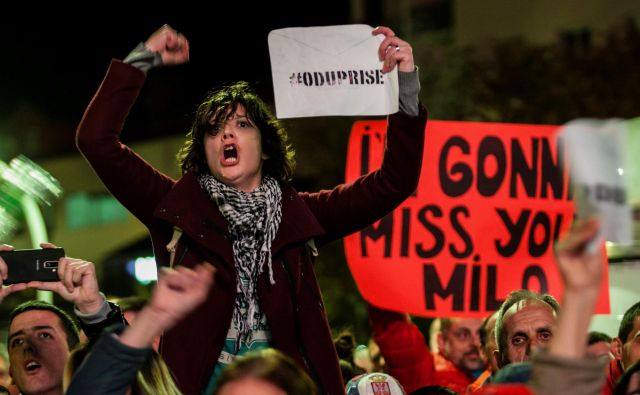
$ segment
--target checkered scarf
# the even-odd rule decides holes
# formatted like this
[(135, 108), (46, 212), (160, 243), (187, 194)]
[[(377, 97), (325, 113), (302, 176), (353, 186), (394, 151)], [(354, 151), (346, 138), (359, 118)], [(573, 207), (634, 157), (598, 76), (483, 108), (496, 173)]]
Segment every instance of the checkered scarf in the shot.
[(263, 271), (264, 263), (268, 266), (270, 283), (275, 284), (272, 267), (271, 245), (276, 234), (281, 220), (281, 199), (282, 195), (280, 187), (275, 179), (268, 176), (264, 177), (262, 184), (255, 190), (251, 192), (244, 192), (224, 184), (208, 174), (199, 175), (199, 183), (217, 205), (222, 214), (229, 223), (229, 231), (231, 236), (236, 270), (238, 274), (237, 289), (232, 322), (239, 335), (239, 340), (249, 343), (251, 339), (251, 334), (261, 322), (262, 316), (258, 303), (257, 286), (257, 278)]

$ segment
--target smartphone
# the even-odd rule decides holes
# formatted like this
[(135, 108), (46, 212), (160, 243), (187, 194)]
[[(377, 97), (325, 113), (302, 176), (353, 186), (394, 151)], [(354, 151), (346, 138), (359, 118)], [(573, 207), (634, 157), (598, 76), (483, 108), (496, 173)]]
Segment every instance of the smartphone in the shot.
[(66, 255), (63, 248), (48, 248), (46, 249), (31, 249), (8, 251), (1, 251), (0, 255), (7, 265), (8, 269), (8, 278), (2, 283), (6, 284), (25, 283), (31, 281), (43, 281), (48, 282), (59, 281), (58, 272), (58, 260)]

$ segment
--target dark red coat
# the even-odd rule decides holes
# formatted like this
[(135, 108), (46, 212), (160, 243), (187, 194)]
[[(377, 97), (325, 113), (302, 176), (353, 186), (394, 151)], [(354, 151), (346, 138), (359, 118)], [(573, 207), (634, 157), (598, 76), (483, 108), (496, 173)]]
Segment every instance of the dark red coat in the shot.
[[(185, 394), (200, 394), (207, 384), (229, 328), (236, 291), (236, 274), (226, 221), (199, 185), (195, 173), (186, 173), (177, 181), (159, 172), (119, 141), (119, 135), (129, 111), (136, 99), (145, 79), (141, 71), (114, 59), (98, 91), (87, 109), (77, 132), (78, 147), (111, 193), (149, 229), (157, 262), (161, 265), (168, 265), (170, 259), (165, 247), (170, 240), (175, 225), (184, 231), (176, 253), (176, 263), (191, 267), (205, 259), (217, 268), (215, 285), (206, 302), (162, 338), (161, 352)], [(282, 185), (282, 220), (272, 246), (273, 266), (275, 285), (269, 284), (266, 271), (258, 278), (258, 294), (262, 310), (266, 315), (272, 334), (273, 345), (299, 362), (321, 387), (322, 393), (339, 395), (345, 392), (321, 295), (313, 269), (314, 258), (307, 243), (312, 239), (319, 245), (342, 237), (369, 225), (390, 212), (414, 191), (418, 182), (422, 159), (426, 112), (422, 107), (419, 118), (399, 113), (390, 116), (385, 159), (381, 169), (350, 183), (316, 193), (298, 193), (287, 185)]]

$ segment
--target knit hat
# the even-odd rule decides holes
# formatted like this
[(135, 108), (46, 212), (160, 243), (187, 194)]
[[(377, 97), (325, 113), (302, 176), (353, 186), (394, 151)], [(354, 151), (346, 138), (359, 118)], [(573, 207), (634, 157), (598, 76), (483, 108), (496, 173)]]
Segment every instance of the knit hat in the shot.
[(347, 384), (345, 388), (346, 395), (407, 395), (400, 383), (394, 378), (388, 374), (375, 372), (354, 377)]

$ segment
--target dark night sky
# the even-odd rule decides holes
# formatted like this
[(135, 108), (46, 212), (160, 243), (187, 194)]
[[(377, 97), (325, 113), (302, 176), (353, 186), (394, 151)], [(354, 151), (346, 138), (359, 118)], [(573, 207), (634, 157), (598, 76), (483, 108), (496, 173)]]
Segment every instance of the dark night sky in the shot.
[[(36, 124), (35, 129), (45, 129), (56, 134), (75, 127), (104, 74), (111, 58), (124, 58), (137, 43), (144, 40), (165, 22), (187, 36), (190, 42), (191, 62), (177, 70), (169, 68), (153, 71), (145, 88), (150, 108), (184, 119), (208, 90), (225, 81), (248, 80), (268, 102), (272, 96), (271, 76), (267, 39), (269, 30), (286, 27), (349, 24), (349, 2), (332, 0), (313, 5), (300, 2), (260, 2), (255, 5), (243, 1), (215, 2), (215, 6), (197, 7), (183, 1), (176, 8), (166, 12), (115, 9), (100, 10), (101, 3), (92, 3), (91, 8), (98, 7), (91, 17), (80, 17), (89, 14), (79, 8), (77, 17), (61, 10), (42, 10), (36, 15), (22, 11), (0, 17), (0, 127), (5, 126), (0, 135), (15, 134), (14, 130), (5, 129), (30, 127), (31, 122)], [(45, 136), (42, 140), (51, 142), (56, 151), (68, 152), (73, 149), (71, 140), (61, 144), (59, 137)], [(154, 130), (155, 135), (181, 131), (172, 130), (177, 121), (168, 120), (166, 129)], [(31, 154), (37, 157), (52, 155), (53, 147)], [(147, 118), (142, 110), (142, 119), (130, 121), (143, 123)], [(142, 133), (138, 138), (150, 137)]]

